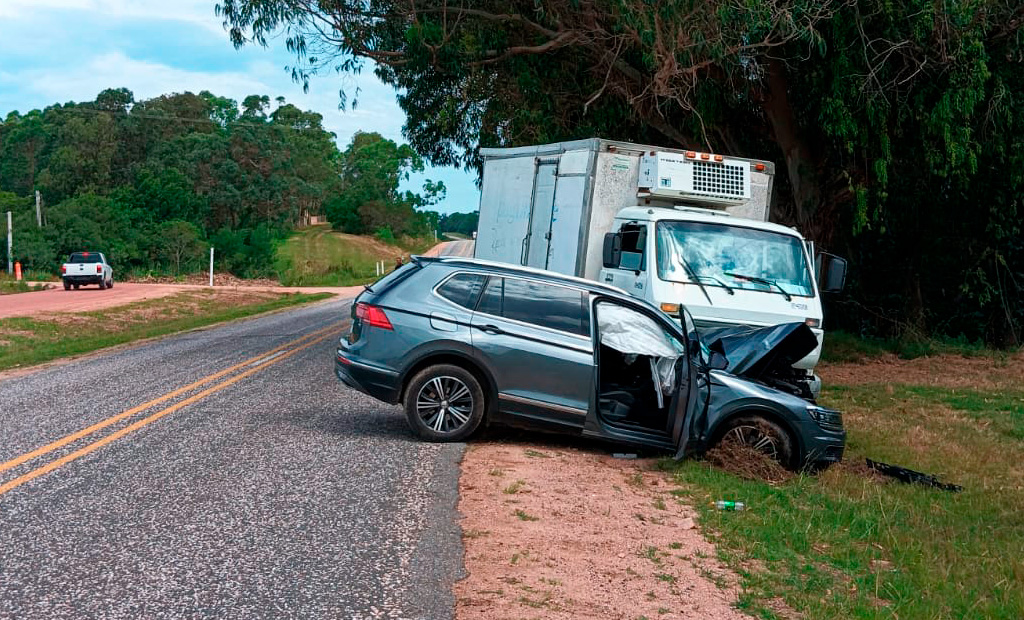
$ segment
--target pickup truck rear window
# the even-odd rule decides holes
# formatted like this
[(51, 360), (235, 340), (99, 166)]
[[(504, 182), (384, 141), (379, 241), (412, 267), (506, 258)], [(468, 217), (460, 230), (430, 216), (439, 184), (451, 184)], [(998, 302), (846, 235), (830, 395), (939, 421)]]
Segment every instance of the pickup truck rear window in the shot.
[(69, 258), (68, 263), (101, 263), (101, 255), (98, 253), (91, 253), (72, 253)]

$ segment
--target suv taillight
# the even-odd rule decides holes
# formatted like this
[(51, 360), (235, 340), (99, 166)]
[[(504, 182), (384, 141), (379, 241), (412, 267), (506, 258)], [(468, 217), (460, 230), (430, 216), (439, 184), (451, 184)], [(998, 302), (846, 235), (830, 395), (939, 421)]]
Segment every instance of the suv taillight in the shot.
[(98, 264), (97, 264), (96, 268), (96, 272), (98, 273), (102, 273), (102, 265)]
[(364, 325), (370, 326), (393, 331), (393, 327), (385, 313), (381, 308), (364, 303), (357, 303), (355, 308), (356, 318), (362, 321)]

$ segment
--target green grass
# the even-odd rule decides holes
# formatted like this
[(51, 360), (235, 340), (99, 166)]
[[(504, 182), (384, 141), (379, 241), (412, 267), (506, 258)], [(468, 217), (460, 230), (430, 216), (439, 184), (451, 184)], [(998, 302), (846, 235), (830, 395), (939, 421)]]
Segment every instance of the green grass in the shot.
[(526, 484), (524, 480), (517, 480), (502, 490), (504, 492), (502, 493), (511, 495), (518, 493), (525, 484)]
[(540, 517), (536, 517), (531, 515), (520, 509), (516, 509), (513, 514), (519, 519), (523, 521), (538, 521)]
[(959, 355), (966, 357), (1004, 357), (1006, 352), (988, 348), (981, 342), (971, 341), (965, 337), (951, 338), (923, 338), (907, 336), (897, 339), (886, 339), (858, 336), (844, 331), (826, 332), (821, 360), (830, 363), (857, 362), (879, 357), (889, 354), (894, 354), (903, 359), (912, 359), (925, 356), (946, 354)]
[(396, 257), (402, 255), (407, 261), (409, 255), (424, 252), (434, 244), (432, 240), (406, 238), (393, 245), (384, 243), (373, 237), (348, 235), (332, 232), (329, 226), (316, 226), (296, 231), (277, 251), (276, 266), (281, 283), (287, 286), (349, 286), (369, 283), (377, 280), (375, 264), (383, 259), (386, 271), (392, 270), (395, 265)]
[(238, 303), (236, 298), (222, 298), (212, 291), (182, 293), (171, 297), (144, 301), (93, 312), (61, 315), (52, 319), (20, 317), (0, 319), (0, 370), (28, 366), (64, 357), (81, 354), (142, 339), (164, 335), (328, 298), (330, 294), (285, 294), (248, 303)]
[(5, 279), (0, 279), (0, 295), (6, 295), (45, 290), (45, 286), (41, 285), (30, 285), (24, 281), (20, 281)]
[[(872, 385), (826, 388), (823, 401), (846, 411), (849, 436), (846, 463), (817, 476), (804, 476), (779, 486), (744, 480), (698, 462), (664, 462), (682, 488), (678, 493), (698, 508), (703, 531), (715, 542), (720, 557), (740, 574), (744, 587), (740, 607), (764, 618), (775, 618), (768, 602), (780, 596), (804, 618), (1021, 618), (1024, 603), (1024, 391), (992, 392), (934, 387)], [(857, 469), (867, 457), (938, 475), (943, 481), (964, 485), (964, 492), (955, 494), (920, 486), (871, 479)], [(712, 503), (720, 498), (747, 502), (748, 510), (741, 512), (716, 511)]]

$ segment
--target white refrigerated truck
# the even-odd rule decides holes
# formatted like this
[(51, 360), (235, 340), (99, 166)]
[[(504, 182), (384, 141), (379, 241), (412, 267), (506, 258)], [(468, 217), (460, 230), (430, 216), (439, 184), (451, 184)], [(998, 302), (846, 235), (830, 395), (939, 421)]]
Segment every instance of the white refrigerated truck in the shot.
[(813, 373), (820, 354), (823, 332), (820, 292), (841, 290), (846, 270), (845, 260), (826, 254), (815, 256), (814, 246), (797, 231), (768, 221), (775, 169), (772, 162), (597, 139), (515, 148), (483, 148), (480, 152), (483, 161), (482, 190), (475, 257), (548, 270), (613, 284), (657, 305), (666, 313), (678, 315), (680, 303), (689, 309), (699, 329), (709, 331), (724, 327), (760, 327), (800, 321), (810, 326), (818, 340), (818, 347), (793, 365), (795, 378), (816, 396), (821, 383)]

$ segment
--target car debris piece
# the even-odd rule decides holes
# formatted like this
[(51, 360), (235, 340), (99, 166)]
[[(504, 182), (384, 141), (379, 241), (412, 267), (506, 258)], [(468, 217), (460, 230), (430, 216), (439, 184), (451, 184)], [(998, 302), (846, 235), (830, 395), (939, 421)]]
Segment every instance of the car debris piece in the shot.
[(951, 492), (961, 492), (963, 487), (958, 485), (940, 482), (935, 476), (912, 470), (899, 466), (874, 461), (869, 458), (865, 460), (868, 467), (880, 473), (897, 479), (905, 483), (914, 483), (929, 486)]
[(637, 454), (633, 453), (613, 453), (613, 458), (620, 459), (624, 459), (629, 460), (637, 458)]

